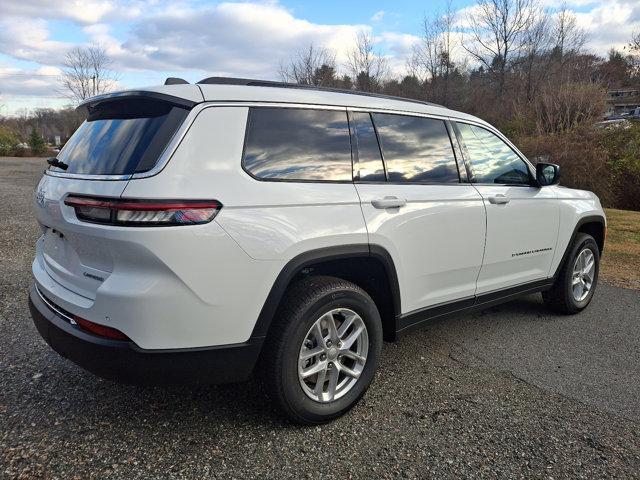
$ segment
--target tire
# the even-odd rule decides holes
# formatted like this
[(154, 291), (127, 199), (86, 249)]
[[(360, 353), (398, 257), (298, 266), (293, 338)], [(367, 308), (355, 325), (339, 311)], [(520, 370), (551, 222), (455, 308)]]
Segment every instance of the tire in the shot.
[[(599, 254), (599, 249), (593, 237), (585, 233), (579, 233), (570, 248), (569, 254), (561, 268), (559, 275), (552, 288), (542, 293), (544, 302), (551, 310), (565, 314), (575, 314), (587, 307), (593, 296), (597, 285), (600, 259)], [(573, 269), (577, 267), (576, 261), (580, 255), (586, 255), (587, 260), (591, 255), (594, 261), (590, 285), (586, 294), (584, 293), (585, 285), (589, 283), (585, 277), (576, 288), (578, 292), (583, 289), (582, 295), (576, 295), (573, 282), (578, 280)]]
[[(325, 423), (343, 414), (353, 407), (365, 393), (372, 381), (380, 358), (383, 334), (381, 320), (377, 307), (369, 295), (355, 284), (338, 278), (323, 276), (307, 277), (291, 286), (286, 293), (269, 332), (261, 359), (262, 380), (266, 391), (286, 417), (297, 423), (310, 425)], [(320, 350), (325, 352), (304, 360), (298, 360), (302, 354), (307, 355)], [(342, 389), (335, 388), (333, 396), (329, 392), (333, 378)], [(358, 339), (350, 348), (355, 350), (347, 350), (347, 345), (354, 337)], [(307, 374), (315, 368), (319, 372), (302, 379), (302, 375)], [(320, 342), (335, 339), (330, 348)], [(345, 329), (339, 338), (335, 336), (343, 325)], [(330, 320), (337, 328), (329, 332)], [(345, 374), (344, 367), (349, 367), (350, 375)], [(310, 398), (317, 393), (317, 398)], [(359, 361), (354, 360), (357, 354)]]

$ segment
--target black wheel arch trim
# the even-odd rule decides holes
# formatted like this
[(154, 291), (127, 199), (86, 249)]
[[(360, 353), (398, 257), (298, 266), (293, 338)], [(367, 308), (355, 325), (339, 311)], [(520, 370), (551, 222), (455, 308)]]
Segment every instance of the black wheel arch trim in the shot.
[[(570, 252), (573, 244), (578, 234), (581, 227), (590, 223), (601, 223), (603, 230), (606, 230), (606, 224), (605, 217), (601, 215), (588, 215), (579, 219), (575, 226), (571, 236), (566, 246), (562, 257), (556, 269), (552, 278), (557, 279), (560, 271), (565, 263)], [(600, 248), (600, 256), (603, 255), (605, 239), (603, 238), (602, 248)]]
[(360, 244), (353, 244), (316, 249), (302, 253), (290, 260), (282, 269), (278, 275), (263, 305), (250, 338), (266, 337), (277, 310), (288, 286), (298, 273), (306, 267), (320, 262), (361, 257), (372, 257), (381, 262), (385, 269), (391, 290), (395, 316), (400, 315), (401, 309), (400, 291), (396, 269), (392, 257), (386, 249), (378, 245)]

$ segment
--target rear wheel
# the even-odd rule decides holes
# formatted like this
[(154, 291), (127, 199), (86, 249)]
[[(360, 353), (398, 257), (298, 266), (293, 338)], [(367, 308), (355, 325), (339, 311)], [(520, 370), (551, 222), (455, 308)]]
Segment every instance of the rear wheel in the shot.
[(553, 287), (542, 294), (545, 302), (551, 309), (560, 313), (571, 314), (577, 313), (585, 308), (591, 301), (597, 284), (599, 269), (599, 249), (593, 237), (584, 233), (578, 233), (565, 263), (561, 268), (559, 275)]
[(375, 304), (368, 294), (354, 284), (338, 278), (318, 276), (306, 278), (294, 285), (287, 293), (269, 334), (262, 359), (265, 386), (276, 403), (287, 416), (297, 422), (307, 424), (323, 423), (341, 415), (350, 409), (363, 395), (373, 379), (380, 355), (382, 343), (382, 330), (380, 317)]

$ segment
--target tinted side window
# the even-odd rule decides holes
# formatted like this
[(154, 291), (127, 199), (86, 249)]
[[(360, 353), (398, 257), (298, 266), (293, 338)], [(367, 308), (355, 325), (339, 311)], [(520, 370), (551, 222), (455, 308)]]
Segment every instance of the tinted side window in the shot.
[(383, 163), (377, 138), (369, 113), (353, 112), (352, 117), (357, 140), (358, 158), (357, 168), (355, 173), (361, 181), (386, 181)]
[(247, 171), (259, 178), (269, 179), (332, 181), (352, 181), (351, 149), (346, 111), (256, 107), (250, 109), (243, 164)]
[(451, 142), (444, 121), (433, 119), (400, 115), (374, 113), (373, 118), (378, 132), (389, 181), (402, 182), (433, 182), (440, 183), (459, 182), (457, 167)]
[(458, 122), (458, 126), (467, 150), (471, 166), (473, 183), (518, 184), (530, 184), (529, 170), (523, 160), (503, 141), (498, 136), (483, 128)]

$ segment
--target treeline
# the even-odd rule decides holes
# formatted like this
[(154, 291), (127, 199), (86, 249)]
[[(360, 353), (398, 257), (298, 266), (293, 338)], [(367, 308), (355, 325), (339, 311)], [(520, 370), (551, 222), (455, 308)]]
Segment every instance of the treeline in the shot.
[[(19, 115), (8, 117), (0, 117), (0, 155), (51, 155), (53, 148), (64, 144), (84, 119), (82, 114), (69, 107), (64, 109), (38, 108), (31, 112), (26, 110)], [(108, 92), (114, 89), (118, 77), (117, 73), (110, 69), (113, 62), (104, 48), (98, 45), (90, 45), (85, 47), (74, 47), (66, 53), (62, 73), (59, 79), (59, 86), (61, 93), (68, 97), (71, 103), (79, 103), (90, 97)]]
[(8, 117), (0, 117), (0, 155), (24, 156), (33, 155), (51, 155), (51, 148), (56, 146), (56, 136), (60, 139), (62, 146), (73, 133), (84, 119), (82, 115), (73, 108), (68, 108), (57, 110), (46, 108), (40, 108), (29, 112), (25, 111), (20, 115)]
[(611, 49), (605, 59), (587, 50), (587, 34), (579, 27), (574, 14), (565, 8), (549, 11), (537, 0), (482, 0), (463, 18), (457, 17), (449, 4), (447, 10), (423, 19), (421, 36), (401, 78), (393, 78), (386, 58), (375, 49), (373, 38), (363, 31), (357, 35), (355, 46), (342, 64), (337, 64), (335, 53), (323, 48), (309, 47), (281, 66), (280, 75), (283, 80), (300, 84), (370, 91), (435, 103), (479, 116), (500, 128), (533, 160), (542, 158), (562, 164), (564, 185), (596, 191), (606, 206), (640, 210), (640, 125), (631, 123), (618, 128), (603, 128), (595, 124), (604, 119), (607, 89), (640, 87), (640, 33), (631, 39), (624, 51)]
[[(640, 31), (622, 51), (612, 49), (605, 58), (589, 51), (586, 33), (579, 27), (574, 14), (566, 8), (546, 9), (540, 0), (479, 0), (474, 8), (466, 9), (466, 16), (456, 15), (451, 6), (422, 20), (420, 41), (415, 44), (403, 74), (392, 73), (388, 58), (378, 51), (373, 37), (364, 31), (357, 34), (354, 45), (339, 65), (334, 51), (310, 45), (280, 66), (280, 76), (285, 81), (309, 85), (376, 92), (435, 103), (482, 117), (500, 128), (533, 160), (541, 158), (561, 164), (564, 185), (595, 191), (606, 206), (640, 210), (640, 124), (628, 123), (617, 128), (596, 126), (604, 117), (607, 90), (628, 87), (640, 89)], [(83, 119), (74, 109), (39, 109), (30, 114), (0, 119), (0, 155), (42, 153), (59, 136), (63, 144)], [(72, 50), (67, 56), (62, 84), (76, 100), (108, 90), (115, 75), (108, 68), (111, 63), (103, 48), (94, 47)]]
[(587, 35), (578, 25), (574, 13), (564, 8), (554, 11), (543, 8), (539, 0), (483, 0), (463, 18), (457, 18), (450, 6), (446, 12), (423, 18), (421, 39), (413, 48), (413, 53), (406, 66), (406, 74), (397, 79), (391, 74), (387, 59), (376, 50), (372, 36), (364, 31), (356, 36), (355, 46), (347, 53), (347, 60), (339, 65), (334, 52), (311, 45), (279, 68), (283, 80), (300, 84), (370, 91), (431, 102), (478, 115), (514, 134), (553, 133), (563, 132), (582, 123), (601, 120), (604, 114), (606, 89), (640, 85), (640, 32), (623, 52), (612, 49), (605, 59), (585, 49)]

